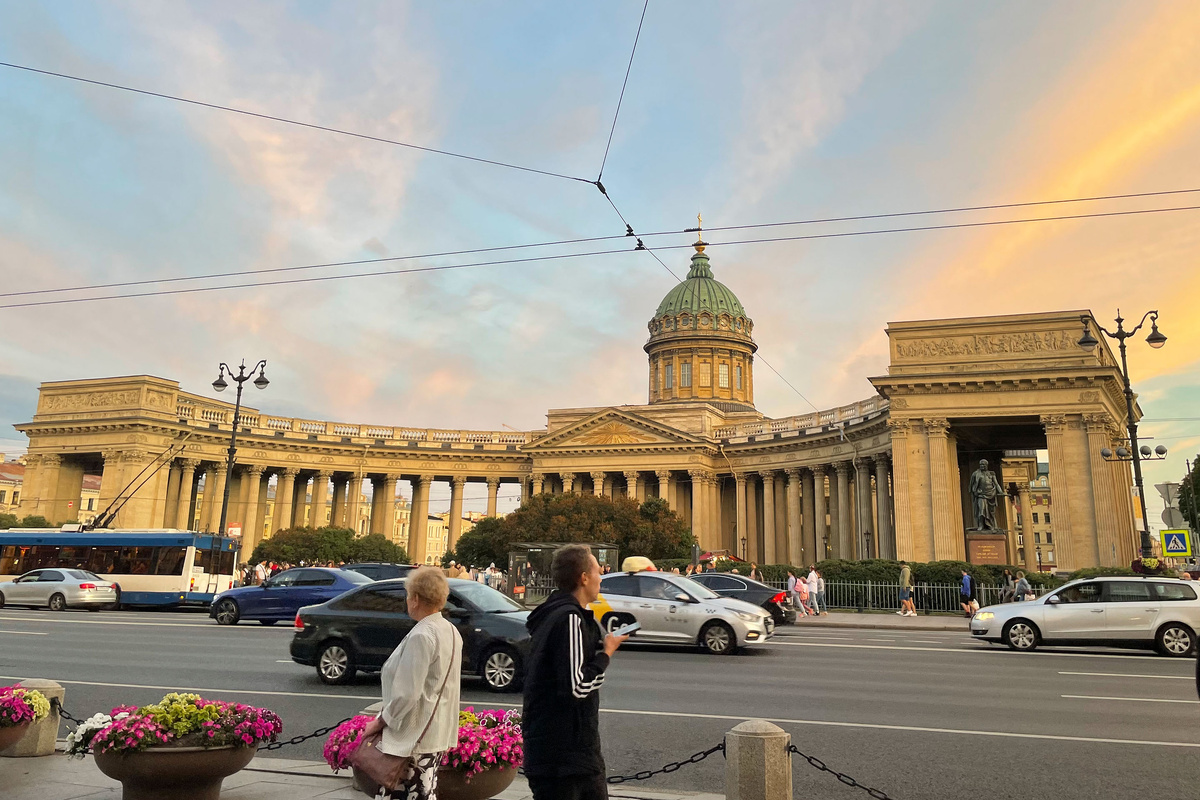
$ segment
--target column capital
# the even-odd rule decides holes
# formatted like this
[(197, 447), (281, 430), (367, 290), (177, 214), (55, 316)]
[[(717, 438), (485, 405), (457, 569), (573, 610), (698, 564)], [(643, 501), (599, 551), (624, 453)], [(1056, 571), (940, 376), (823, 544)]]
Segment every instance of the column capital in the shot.
[[(40, 454), (27, 454), (25, 458), (25, 465), (28, 467), (32, 466), (35, 467), (43, 463), (44, 456)], [(107, 450), (103, 455), (104, 458), (109, 458)]]
[[(461, 489), (465, 484), (466, 480), (465, 476), (456, 475), (451, 477), (451, 484), (454, 489)], [(488, 478), (488, 485), (491, 486), (493, 479)], [(498, 485), (498, 479), (496, 479), (497, 483)]]
[(215, 466), (215, 472), (219, 474), (227, 474), (228, 468), (228, 464), (225, 462), (218, 462)]
[[(333, 476), (334, 473), (333, 470), (327, 469), (323, 469), (315, 472), (315, 477), (320, 480), (330, 480)], [(393, 476), (387, 476), (390, 477), (395, 477)]]
[(887, 452), (882, 452), (874, 454), (873, 458), (877, 466), (882, 467), (887, 467), (892, 458), (891, 453)]
[(775, 478), (776, 470), (760, 470), (758, 474), (764, 483), (773, 483)]
[(687, 472), (694, 482), (704, 482), (714, 477), (712, 472), (702, 469), (691, 469)]
[[(201, 462), (199, 459), (191, 458), (185, 458), (180, 460), (181, 467), (185, 470), (191, 470), (193, 471), (200, 466)], [(111, 454), (105, 454), (105, 460), (111, 457)]]
[(59, 454), (43, 454), (40, 459), (42, 467), (56, 467), (61, 466), (62, 458)]
[(1026, 495), (1030, 492), (1030, 481), (1026, 479), (1019, 479), (1012, 482), (1015, 484), (1019, 494)]
[(809, 469), (813, 474), (815, 478), (821, 478), (827, 473), (829, 464), (817, 464), (809, 467)]
[(545, 473), (540, 472), (531, 472), (528, 478), (532, 481), (540, 481), (544, 480)]
[(924, 425), (927, 433), (931, 436), (936, 436), (943, 437), (947, 435), (949, 428), (949, 421), (945, 418), (929, 418), (924, 420)]
[(1041, 415), (1040, 420), (1047, 434), (1061, 434), (1066, 430), (1067, 424), (1066, 415)]
[(607, 477), (607, 473), (603, 471), (593, 471), (589, 473), (589, 474), (594, 483), (602, 483)]
[(299, 467), (290, 466), (282, 469), (280, 474), (286, 478), (295, 479), (298, 475), (300, 471)]
[(640, 476), (640, 472), (636, 470), (628, 470), (623, 472), (623, 475), (627, 482), (631, 484), (636, 482)]
[(502, 478), (493, 476), (487, 478), (487, 484), (489, 488), (494, 486), (499, 487), (502, 482)]
[(735, 473), (735, 479), (736, 483), (740, 485), (744, 485), (747, 481), (747, 475), (743, 472), (741, 473)]
[(136, 464), (144, 461), (150, 457), (145, 450), (137, 449), (126, 450), (121, 452), (120, 458), (123, 462)]
[(1099, 433), (1108, 434), (1116, 429), (1116, 424), (1108, 414), (1096, 413), (1083, 414), (1083, 422), (1088, 433)]
[(836, 471), (839, 476), (848, 476), (851, 470), (852, 466), (851, 462), (847, 461), (838, 461), (833, 465)]
[(572, 472), (560, 472), (559, 475), (560, 479), (565, 482), (569, 481), (573, 482), (576, 476), (576, 474)]
[(261, 479), (261, 477), (265, 469), (262, 465), (247, 465), (245, 468), (247, 473), (252, 477), (256, 477)]
[(873, 462), (869, 456), (856, 456), (853, 460), (854, 465), (859, 468), (869, 468)]
[(414, 484), (418, 483), (424, 486), (430, 483), (434, 480), (434, 476), (431, 474), (419, 474), (413, 482)]
[(889, 418), (886, 424), (890, 431), (892, 436), (897, 437), (906, 436), (911, 432), (912, 424), (911, 420), (905, 419)]
[(784, 471), (789, 481), (799, 480), (801, 476), (801, 468), (797, 467), (788, 467)]
[(672, 470), (656, 470), (655, 473), (656, 476), (660, 482), (664, 481), (668, 481), (672, 476)]

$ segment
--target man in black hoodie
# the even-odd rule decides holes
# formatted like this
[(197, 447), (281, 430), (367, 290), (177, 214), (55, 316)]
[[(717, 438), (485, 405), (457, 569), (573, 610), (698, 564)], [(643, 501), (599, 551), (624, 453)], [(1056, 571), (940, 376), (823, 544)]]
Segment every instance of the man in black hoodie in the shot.
[(524, 769), (534, 800), (605, 800), (608, 795), (599, 732), (599, 691), (612, 655), (626, 638), (610, 635), (602, 639), (600, 629), (587, 605), (599, 597), (600, 569), (597, 561), (585, 545), (566, 545), (554, 553), (551, 571), (557, 590), (530, 614), (527, 624), (532, 639), (524, 692), (523, 725), (525, 758)]

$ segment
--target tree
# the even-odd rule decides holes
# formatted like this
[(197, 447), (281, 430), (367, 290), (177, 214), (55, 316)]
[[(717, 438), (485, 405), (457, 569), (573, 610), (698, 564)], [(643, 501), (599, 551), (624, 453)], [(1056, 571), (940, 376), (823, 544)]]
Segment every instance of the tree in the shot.
[(47, 528), (58, 527), (51, 523), (48, 519), (40, 515), (28, 515), (21, 520), (18, 527), (29, 528)]
[(507, 565), (507, 540), (504, 536), (502, 518), (488, 517), (481, 520), (472, 528), (461, 535), (455, 548), (446, 552), (443, 557), (443, 566), (448, 566), (451, 559), (464, 566), (485, 566), (491, 563)]
[[(1195, 528), (1197, 524), (1196, 514), (1200, 512), (1196, 507), (1196, 500), (1200, 493), (1200, 457), (1192, 465), (1192, 472), (1184, 477), (1181, 483), (1178, 506), (1187, 525)], [(1195, 486), (1195, 493), (1192, 491)]]
[(18, 527), (18, 519), (15, 514), (7, 513), (0, 513), (0, 529), (6, 529)]
[(257, 545), (247, 560), (250, 564), (269, 561), (297, 564), (301, 562), (312, 563), (363, 561), (383, 561), (408, 563), (408, 556), (404, 549), (379, 534), (375, 534), (358, 539), (352, 529), (328, 527), (319, 529), (307, 528), (295, 528), (282, 530)]

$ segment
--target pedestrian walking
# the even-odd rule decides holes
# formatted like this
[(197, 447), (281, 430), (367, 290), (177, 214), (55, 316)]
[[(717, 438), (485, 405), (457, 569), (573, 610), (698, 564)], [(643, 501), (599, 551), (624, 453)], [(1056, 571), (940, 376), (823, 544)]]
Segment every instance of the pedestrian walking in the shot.
[(405, 581), (408, 615), (417, 622), (385, 662), (381, 672), (382, 710), (364, 729), (363, 740), (378, 738), (374, 748), (385, 756), (409, 758), (398, 785), (380, 788), (375, 800), (436, 800), (437, 774), (443, 753), (457, 744), (458, 732), (462, 640), (457, 630), (441, 613), (449, 594), (449, 586), (441, 569), (421, 567), (409, 575)]
[(1036, 600), (1036, 594), (1023, 571), (1016, 572), (1016, 582), (1014, 586), (1014, 597), (1017, 602)]
[(1003, 586), (1000, 599), (1002, 603), (1012, 602), (1016, 599), (1015, 588), (1015, 581), (1010, 570), (1006, 568), (1003, 571)]
[(911, 568), (905, 561), (901, 561), (900, 585), (899, 598), (901, 609), (897, 613), (902, 616), (917, 616), (913, 602)]
[(975, 599), (976, 585), (972, 576), (965, 569), (961, 571), (962, 577), (962, 582), (960, 588), (960, 604), (963, 609), (965, 616), (969, 618), (973, 616), (974, 612), (978, 607)]
[(800, 600), (797, 588), (798, 580), (790, 569), (787, 573), (787, 590), (788, 596), (795, 608), (800, 611)]
[(814, 610), (819, 603), (820, 615), (828, 615), (828, 607), (826, 601), (826, 588), (824, 578), (820, 570), (816, 570), (817, 578), (816, 602), (814, 604)]
[(761, 581), (761, 575), (758, 570), (756, 563), (752, 562), (750, 570), (748, 577), (752, 580)]
[(814, 615), (811, 606), (811, 596), (808, 591), (807, 582), (803, 580), (797, 580), (797, 587), (800, 609), (805, 616)]
[(587, 606), (599, 597), (600, 567), (587, 546), (575, 544), (559, 548), (553, 555), (551, 570), (555, 591), (531, 613), (526, 624), (531, 636), (523, 704), (524, 770), (534, 800), (606, 800), (608, 795), (599, 729), (599, 692), (612, 656), (627, 637), (609, 636), (602, 638), (600, 628)]
[(818, 592), (819, 584), (819, 577), (815, 565), (812, 565), (806, 579), (806, 587), (808, 592), (810, 608), (812, 609), (814, 614), (819, 614), (823, 605), (820, 604), (821, 599)]

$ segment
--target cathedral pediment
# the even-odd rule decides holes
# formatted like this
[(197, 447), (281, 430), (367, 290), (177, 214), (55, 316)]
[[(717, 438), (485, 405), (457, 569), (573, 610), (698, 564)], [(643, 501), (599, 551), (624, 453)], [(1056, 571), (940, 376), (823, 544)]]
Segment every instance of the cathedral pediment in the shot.
[(521, 448), (526, 452), (571, 449), (591, 449), (604, 448), (635, 449), (640, 447), (685, 446), (707, 444), (704, 440), (669, 426), (658, 423), (636, 414), (615, 409), (607, 409), (563, 427)]

